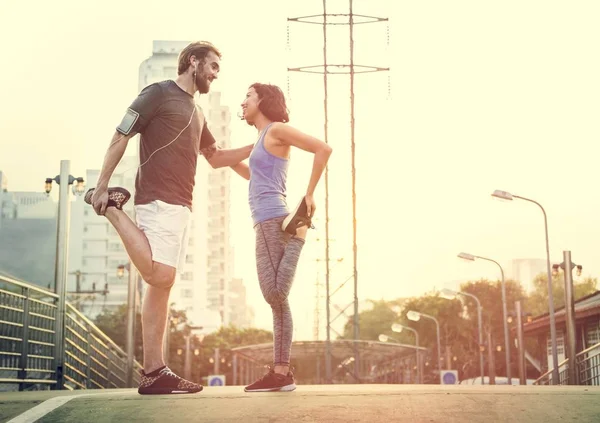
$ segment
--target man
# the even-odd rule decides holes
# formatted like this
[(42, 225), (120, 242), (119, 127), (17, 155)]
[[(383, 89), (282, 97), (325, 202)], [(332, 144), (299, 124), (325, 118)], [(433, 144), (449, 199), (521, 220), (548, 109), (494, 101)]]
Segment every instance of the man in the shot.
[[(144, 88), (128, 109), (107, 151), (96, 188), (86, 192), (85, 201), (92, 205), (97, 214), (105, 216), (118, 232), (131, 260), (149, 286), (146, 292), (142, 313), (144, 367), (138, 393), (144, 394), (194, 393), (202, 390), (202, 386), (179, 377), (166, 367), (162, 352), (163, 339), (166, 326), (170, 290), (184, 261), (189, 234), (188, 229), (192, 206), (192, 198), (198, 154), (202, 154), (214, 169), (234, 165), (249, 157), (253, 145), (235, 149), (218, 149), (212, 135), (206, 126), (202, 111), (194, 101), (194, 92), (207, 93), (213, 80), (218, 77), (221, 53), (212, 44), (205, 42), (193, 42), (181, 51), (178, 61), (178, 77), (174, 80), (161, 81)], [(136, 178), (135, 207), (137, 226), (121, 208), (131, 197), (125, 189), (107, 187), (112, 174), (124, 154), (128, 142), (136, 133), (140, 133), (140, 164)]]

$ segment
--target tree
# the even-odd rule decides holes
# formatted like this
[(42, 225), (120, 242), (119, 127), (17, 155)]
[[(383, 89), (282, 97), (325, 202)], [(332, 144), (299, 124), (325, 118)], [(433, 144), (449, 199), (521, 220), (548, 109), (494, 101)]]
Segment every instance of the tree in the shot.
[[(409, 330), (397, 334), (391, 330), (392, 323), (400, 323), (416, 330), (419, 334), (420, 346), (429, 349), (429, 354), (425, 359), (427, 364), (426, 369), (437, 369), (436, 363), (437, 357), (437, 338), (435, 324), (428, 319), (422, 319), (418, 322), (409, 321), (406, 317), (406, 312), (410, 310), (420, 311), (436, 318), (440, 324), (440, 334), (442, 349), (442, 356), (446, 357), (445, 351), (447, 345), (455, 356), (464, 355), (459, 352), (465, 342), (462, 334), (469, 330), (464, 328), (469, 324), (463, 318), (463, 308), (459, 300), (449, 301), (440, 297), (436, 294), (428, 294), (424, 296), (412, 298), (405, 300), (399, 299), (391, 301), (370, 301), (373, 305), (372, 309), (363, 311), (359, 314), (360, 340), (377, 340), (380, 334), (388, 335), (400, 343), (411, 345), (415, 344), (414, 336)], [(345, 325), (343, 339), (353, 339), (353, 320), (351, 316)], [(428, 373), (426, 377), (431, 381), (436, 380), (437, 376)]]
[[(470, 352), (476, 348), (472, 341), (473, 322), (466, 318), (462, 304), (459, 299), (448, 300), (441, 297), (436, 293), (431, 293), (424, 296), (409, 299), (404, 303), (402, 312), (398, 317), (400, 323), (405, 326), (411, 327), (419, 333), (420, 345), (427, 348), (429, 353), (426, 357), (426, 373), (425, 378), (431, 382), (437, 383), (437, 363), (438, 357), (437, 332), (435, 323), (427, 318), (422, 318), (416, 322), (408, 320), (406, 313), (411, 310), (424, 313), (437, 319), (439, 323), (441, 352), (439, 352), (442, 359), (441, 368), (446, 369), (455, 368), (462, 372), (463, 364), (469, 360)], [(433, 372), (428, 374), (427, 370)], [(406, 343), (415, 343), (411, 341)]]
[[(391, 325), (396, 321), (398, 316), (396, 311), (394, 311), (395, 307), (399, 305), (398, 300), (394, 301), (377, 300), (366, 300), (372, 304), (372, 308), (359, 313), (359, 317), (360, 339), (365, 340), (378, 340), (379, 334), (386, 334), (390, 332)], [(353, 339), (354, 335), (354, 324), (353, 317), (350, 317), (344, 327), (344, 332), (340, 339)]]
[[(420, 345), (428, 349), (428, 369), (436, 369), (437, 351), (437, 343), (436, 328), (434, 322), (424, 318), (417, 322), (409, 321), (406, 316), (407, 311), (412, 310), (419, 311), (434, 317), (439, 321), (442, 364), (442, 368), (450, 368), (457, 369), (461, 378), (477, 377), (480, 373), (479, 360), (480, 347), (478, 333), (478, 318), (476, 302), (468, 296), (459, 296), (451, 301), (440, 297), (435, 293), (430, 293), (423, 296), (405, 300), (383, 301), (370, 301), (374, 307), (359, 314), (360, 340), (377, 340), (380, 334), (385, 334), (405, 344), (414, 344), (415, 340), (413, 334), (409, 331), (395, 333), (391, 331), (391, 325), (396, 322), (419, 331)], [(500, 281), (483, 280), (467, 282), (461, 285), (461, 291), (474, 295), (481, 301), (482, 309), (483, 348), (491, 347), (496, 355), (496, 374), (502, 375), (506, 374), (504, 354), (504, 328), (502, 299), (502, 285)], [(514, 314), (515, 300), (524, 300), (525, 294), (519, 283), (511, 280), (506, 280), (506, 302), (509, 315)], [(350, 317), (345, 325), (343, 338), (353, 339), (353, 321)], [(516, 363), (517, 351), (511, 347), (511, 363)], [(492, 345), (487, 347), (487, 333), (491, 333)], [(437, 375), (429, 373), (429, 380), (436, 381)], [(501, 351), (497, 351), (497, 347), (501, 347)]]
[[(215, 349), (219, 348), (221, 362), (219, 371), (226, 376), (228, 381), (232, 381), (232, 356), (231, 349), (235, 347), (272, 342), (273, 338), (272, 332), (254, 328), (241, 329), (233, 326), (222, 327), (217, 331), (207, 335), (201, 341), (197, 335), (192, 334), (185, 311), (171, 308), (168, 324), (169, 336), (169, 357), (167, 365), (177, 374), (183, 375), (185, 362), (186, 337), (191, 335), (190, 345), (192, 360), (192, 379), (200, 381), (202, 377), (212, 374), (214, 365), (210, 360), (214, 359)], [(113, 311), (106, 310), (96, 317), (94, 324), (119, 346), (124, 349), (126, 344), (127, 305), (122, 305)], [(136, 319), (134, 351), (136, 359), (143, 364), (143, 353), (141, 316), (137, 312)]]
[[(119, 305), (116, 310), (112, 311), (105, 309), (98, 315), (94, 321), (95, 325), (120, 347), (125, 350), (126, 346), (127, 322), (127, 304)], [(135, 358), (141, 363), (143, 359), (141, 322), (141, 317), (140, 313), (136, 313), (134, 352)]]
[(221, 361), (219, 364), (219, 372), (225, 375), (227, 381), (231, 382), (233, 377), (233, 370), (232, 365), (233, 359), (232, 348), (258, 344), (269, 343), (273, 341), (273, 336), (272, 332), (255, 328), (246, 328), (242, 329), (234, 326), (221, 327), (218, 331), (205, 336), (202, 343), (196, 335), (194, 335), (191, 343), (193, 350), (198, 349), (198, 355), (192, 354), (192, 380), (199, 380), (204, 376), (213, 374), (214, 370), (214, 362), (211, 363), (211, 359), (214, 359), (216, 348), (219, 348), (219, 357)]
[[(504, 328), (502, 294), (502, 281), (491, 282), (484, 279), (478, 281), (461, 284), (461, 290), (475, 296), (480, 300), (482, 308), (482, 319), (483, 341), (487, 359), (488, 348), (492, 348), (493, 354), (495, 354), (495, 369), (496, 375), (503, 376), (507, 375), (505, 355)], [(506, 280), (506, 303), (508, 316), (514, 316), (515, 304), (517, 300), (525, 301), (526, 295), (520, 284), (513, 280)], [(510, 348), (511, 374), (515, 375), (518, 370), (516, 365), (518, 352), (511, 341), (516, 334), (510, 332), (515, 330), (516, 319), (513, 319), (513, 323), (509, 325), (509, 337)], [(477, 312), (475, 301), (468, 297), (464, 303), (468, 310), (468, 314), (476, 326)], [(479, 367), (471, 366), (474, 372), (473, 377), (479, 374)], [(492, 345), (487, 345), (487, 333), (491, 334)], [(477, 357), (472, 357), (472, 360), (478, 362), (479, 346), (476, 351)], [(472, 335), (477, 337), (477, 331)], [(488, 371), (487, 364), (484, 370)]]
[[(535, 316), (549, 313), (549, 306), (547, 280), (547, 275), (541, 272), (533, 281), (534, 288), (529, 297), (527, 304), (527, 310)], [(552, 288), (555, 310), (564, 306), (565, 302), (565, 291), (564, 274), (561, 270), (558, 275), (552, 277)], [(576, 300), (596, 292), (598, 282), (596, 278), (587, 277), (580, 281), (574, 283), (574, 298)]]

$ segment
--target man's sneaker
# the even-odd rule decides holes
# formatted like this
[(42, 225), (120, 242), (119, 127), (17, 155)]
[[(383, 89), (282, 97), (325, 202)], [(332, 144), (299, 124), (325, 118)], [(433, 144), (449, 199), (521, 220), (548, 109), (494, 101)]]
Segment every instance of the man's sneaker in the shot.
[(297, 228), (304, 226), (308, 226), (313, 229), (315, 229), (311, 222), (311, 218), (308, 213), (305, 197), (303, 197), (293, 212), (288, 215), (284, 220), (281, 227), (283, 231), (288, 233), (292, 235), (296, 235)]
[[(115, 207), (121, 211), (124, 204), (125, 205), (131, 196), (128, 190), (118, 187), (109, 187), (108, 192), (109, 198), (107, 207)], [(85, 195), (84, 200), (87, 204), (92, 204), (92, 198), (95, 188), (90, 188)]]
[(202, 385), (188, 381), (178, 376), (167, 367), (163, 367), (155, 376), (146, 375), (142, 369), (141, 374), (141, 381), (137, 392), (142, 395), (181, 394), (196, 393), (202, 391), (203, 387)]
[(296, 389), (295, 381), (292, 373), (290, 371), (286, 376), (276, 373), (271, 369), (270, 371), (257, 381), (245, 387), (245, 392), (288, 392)]

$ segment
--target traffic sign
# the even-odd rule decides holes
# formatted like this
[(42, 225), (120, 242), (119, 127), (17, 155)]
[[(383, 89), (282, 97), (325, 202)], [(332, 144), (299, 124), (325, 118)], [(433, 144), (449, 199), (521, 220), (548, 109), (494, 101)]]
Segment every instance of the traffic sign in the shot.
[(224, 386), (225, 384), (225, 375), (211, 375), (209, 376), (208, 377), (208, 385), (211, 386)]

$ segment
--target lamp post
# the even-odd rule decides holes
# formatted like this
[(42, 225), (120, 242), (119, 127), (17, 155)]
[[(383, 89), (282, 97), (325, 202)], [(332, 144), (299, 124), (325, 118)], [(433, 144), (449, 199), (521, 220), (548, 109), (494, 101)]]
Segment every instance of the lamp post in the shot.
[(502, 296), (503, 318), (504, 337), (505, 349), (505, 354), (507, 383), (511, 385), (511, 374), (510, 351), (510, 346), (508, 325), (507, 318), (507, 307), (506, 292), (504, 272), (502, 266), (497, 261), (484, 257), (462, 252), (458, 254), (459, 258), (470, 261), (474, 261), (476, 259), (481, 259), (495, 263), (500, 268), (501, 274), (501, 288)]
[(571, 262), (571, 251), (563, 251), (563, 262), (557, 265), (553, 265), (554, 272), (558, 274), (558, 268), (562, 269), (564, 273), (565, 295), (566, 327), (566, 349), (568, 361), (568, 385), (579, 385), (579, 374), (577, 370), (576, 355), (576, 322), (574, 300), (574, 292), (572, 271), (577, 268), (577, 275), (580, 276), (582, 271), (582, 266)]
[(547, 265), (548, 293), (549, 319), (550, 325), (552, 358), (553, 362), (552, 379), (552, 384), (559, 384), (558, 360), (557, 347), (557, 342), (555, 316), (553, 296), (552, 285), (551, 265), (550, 261), (548, 229), (546, 212), (542, 206), (536, 201), (523, 197), (515, 195), (505, 191), (495, 190), (492, 194), (493, 197), (504, 200), (511, 201), (515, 198), (533, 203), (540, 207), (542, 211), (544, 219)]
[(117, 266), (117, 277), (121, 280), (124, 276), (125, 269), (128, 271), (128, 284), (127, 307), (127, 320), (126, 343), (127, 365), (127, 385), (133, 388), (133, 379), (134, 359), (135, 355), (134, 351), (135, 345), (135, 319), (137, 283), (137, 271), (130, 261), (126, 264)]
[(412, 321), (419, 321), (421, 317), (423, 317), (434, 321), (436, 325), (437, 344), (438, 356), (437, 363), (437, 367), (441, 385), (441, 352), (440, 333), (439, 322), (435, 317), (419, 312), (413, 310), (407, 311), (407, 318)]
[(391, 327), (392, 331), (400, 334), (403, 330), (407, 330), (412, 332), (415, 336), (415, 345), (417, 348), (416, 354), (417, 366), (417, 371), (418, 383), (423, 383), (422, 377), (423, 373), (422, 365), (422, 361), (419, 349), (420, 345), (419, 340), (419, 332), (412, 328), (398, 323), (394, 323)]
[(58, 215), (55, 272), (55, 291), (58, 296), (57, 303), (56, 318), (55, 322), (56, 326), (56, 332), (54, 358), (54, 365), (56, 373), (56, 382), (55, 389), (59, 390), (63, 389), (64, 381), (65, 330), (66, 304), (68, 265), (68, 256), (69, 234), (71, 203), (70, 204), (69, 186), (77, 183), (73, 188), (73, 192), (80, 195), (84, 193), (84, 179), (81, 177), (76, 178), (70, 175), (70, 161), (61, 159), (60, 174), (53, 178), (46, 178), (45, 183), (45, 190), (46, 194), (50, 194), (52, 187), (52, 183), (55, 182), (60, 186), (59, 193)]
[(523, 329), (523, 317), (526, 317), (529, 322), (531, 317), (531, 313), (523, 314), (521, 302), (522, 301), (518, 300), (515, 303), (515, 311), (517, 319), (517, 334), (519, 353), (519, 359), (518, 363), (519, 373), (519, 380), (521, 385), (526, 385), (526, 378), (527, 374), (526, 370), (525, 353), (525, 347)]
[[(192, 361), (192, 356), (191, 341), (194, 335), (192, 331), (196, 330), (200, 330), (204, 329), (203, 326), (193, 326), (187, 325), (188, 332), (185, 336), (185, 344), (184, 371), (184, 378), (190, 381), (191, 377)], [(202, 342), (204, 338), (204, 334), (199, 334), (200, 342)], [(194, 354), (197, 355), (199, 354), (199, 350), (194, 350)]]
[(482, 307), (479, 299), (475, 295), (461, 291), (456, 291), (449, 289), (442, 289), (440, 293), (440, 297), (452, 300), (458, 295), (469, 297), (474, 299), (477, 305), (478, 323), (478, 340), (480, 368), (481, 380), (482, 386), (484, 383), (484, 361), (482, 347), (483, 343), (482, 322)]

